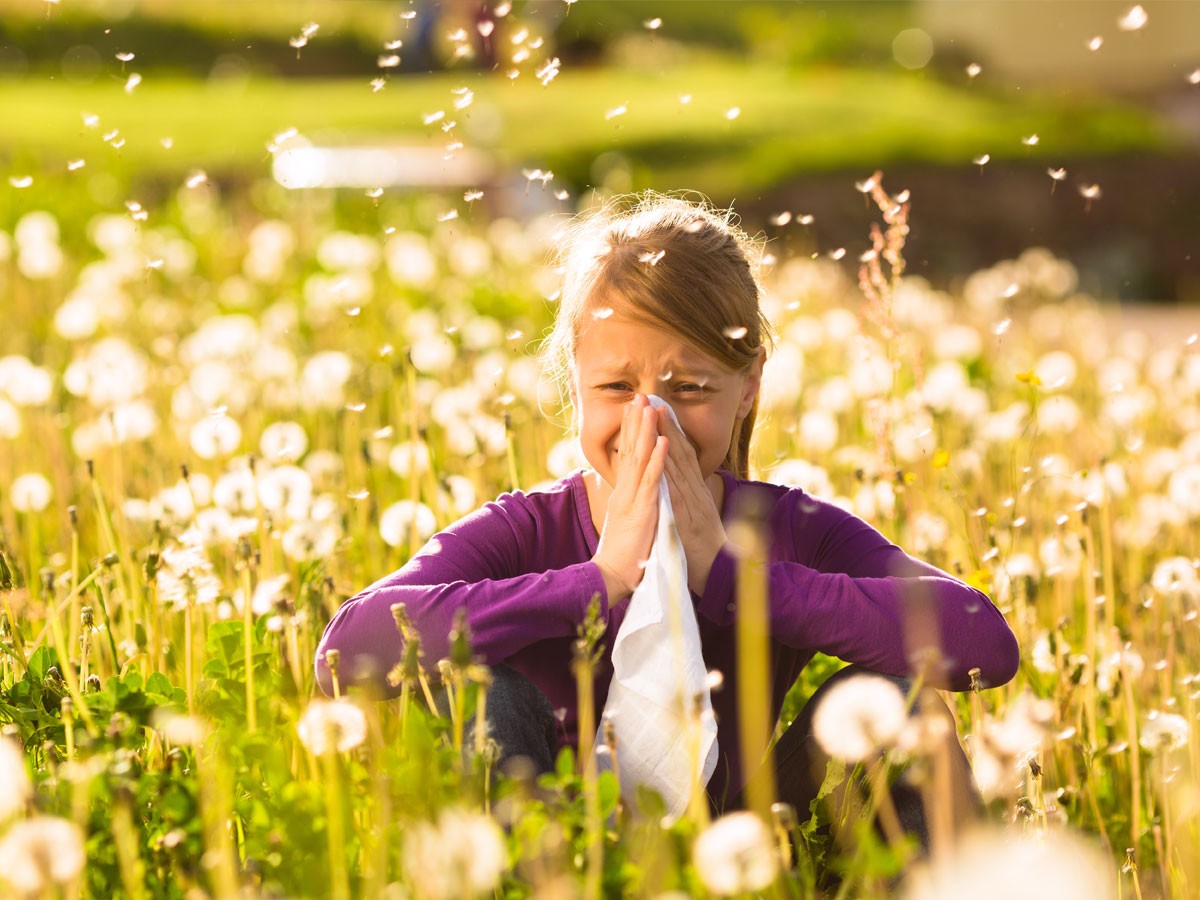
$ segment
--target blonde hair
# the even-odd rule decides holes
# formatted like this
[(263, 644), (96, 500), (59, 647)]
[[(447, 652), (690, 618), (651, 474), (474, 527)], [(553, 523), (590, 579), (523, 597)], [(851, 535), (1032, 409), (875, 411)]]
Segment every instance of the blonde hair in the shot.
[[(757, 275), (762, 246), (739, 229), (731, 210), (716, 211), (703, 199), (694, 202), (679, 195), (646, 193), (617, 198), (573, 223), (561, 245), (557, 258), (565, 273), (556, 321), (541, 350), (544, 363), (568, 403), (577, 341), (586, 318), (608, 302), (620, 303), (622, 315), (665, 330), (733, 372), (748, 370), (770, 339), (770, 327), (760, 307), (761, 288)], [(723, 466), (739, 478), (748, 478), (748, 450), (758, 406), (757, 396), (747, 416), (736, 422)]]

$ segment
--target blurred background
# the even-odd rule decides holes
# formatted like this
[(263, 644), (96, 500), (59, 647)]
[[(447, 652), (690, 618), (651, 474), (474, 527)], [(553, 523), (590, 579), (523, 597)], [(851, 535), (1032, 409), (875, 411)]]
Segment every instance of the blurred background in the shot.
[(100, 211), (170, 216), (188, 192), (217, 194), (236, 222), (322, 210), (347, 223), (380, 208), (398, 224), (574, 211), (598, 192), (691, 189), (736, 208), (748, 228), (772, 237), (771, 252), (846, 255), (849, 264), (867, 245), (868, 210), (854, 185), (881, 169), (889, 191), (912, 190), (909, 271), (950, 289), (969, 273), (1039, 245), (1077, 265), (1081, 288), (1102, 298), (1188, 307), (1200, 302), (1200, 2), (901, 0), (894, 2), (708, 2), (313, 0), (0, 0), (0, 232), (34, 209), (53, 209), (63, 223), (85, 222)]

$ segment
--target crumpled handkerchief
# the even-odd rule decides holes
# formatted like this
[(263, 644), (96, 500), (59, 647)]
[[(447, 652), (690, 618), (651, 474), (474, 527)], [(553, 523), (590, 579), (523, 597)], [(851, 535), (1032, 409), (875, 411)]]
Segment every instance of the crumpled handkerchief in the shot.
[[(675, 523), (665, 474), (659, 485), (659, 510), (655, 538), (643, 577), (632, 596), (624, 619), (615, 637), (611, 654), (614, 670), (602, 719), (613, 725), (622, 795), (630, 802), (641, 784), (657, 790), (665, 800), (669, 815), (675, 819), (687, 809), (698, 761), (700, 785), (707, 785), (718, 763), (717, 726), (711, 711), (711, 698), (695, 612), (690, 599), (686, 558)], [(614, 753), (599, 755), (598, 767), (612, 769)], [(675, 414), (661, 397), (649, 396), (652, 407), (666, 406), (677, 425)], [(604, 742), (602, 723), (595, 743), (599, 749)]]

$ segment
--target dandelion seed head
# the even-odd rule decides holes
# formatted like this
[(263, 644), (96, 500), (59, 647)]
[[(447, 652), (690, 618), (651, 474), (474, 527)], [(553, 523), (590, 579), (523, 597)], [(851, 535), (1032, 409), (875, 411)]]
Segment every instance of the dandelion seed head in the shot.
[(716, 820), (699, 835), (693, 848), (692, 859), (698, 876), (708, 890), (719, 895), (745, 894), (763, 891), (775, 881), (779, 874), (780, 862), (770, 829), (756, 814), (747, 810), (726, 815)]
[(1057, 182), (1062, 181), (1066, 178), (1067, 172), (1066, 168), (1050, 168), (1046, 170), (1050, 178)]
[(973, 158), (972, 163), (980, 167), (984, 166), (990, 162), (990, 154), (984, 153)]
[(818, 743), (830, 756), (849, 762), (866, 760), (882, 749), (892, 746), (899, 737), (907, 721), (903, 694), (895, 683), (879, 676), (857, 675), (844, 679), (830, 688), (814, 713), (813, 732)]
[(135, 58), (135, 54), (133, 52), (121, 51), (115, 54), (115, 58), (123, 63), (131, 62)]
[(298, 736), (309, 752), (318, 757), (333, 753), (346, 753), (358, 746), (364, 741), (366, 734), (366, 719), (361, 709), (347, 699), (329, 700), (318, 698), (310, 702), (297, 725)]
[(51, 884), (67, 884), (77, 878), (85, 862), (84, 837), (80, 827), (66, 819), (41, 815), (14, 823), (0, 840), (0, 871), (10, 887), (27, 896), (39, 895), (51, 890)]

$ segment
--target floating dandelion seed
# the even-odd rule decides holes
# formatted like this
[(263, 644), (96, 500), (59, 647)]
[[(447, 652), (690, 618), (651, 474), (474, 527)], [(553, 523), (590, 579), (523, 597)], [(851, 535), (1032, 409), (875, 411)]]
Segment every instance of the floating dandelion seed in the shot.
[(467, 87), (452, 89), (451, 93), (458, 97), (453, 104), (456, 109), (461, 110), (470, 106), (474, 99), (474, 93)]
[(376, 93), (382, 90), (386, 85), (386, 79), (382, 77), (373, 78), (370, 83), (373, 93)]
[(745, 337), (749, 330), (744, 326), (733, 326), (722, 330), (725, 337), (731, 340), (739, 340)]
[(1008, 331), (1011, 325), (1011, 319), (1006, 318), (996, 324), (993, 329), (993, 333), (997, 336), (1002, 336)]
[(1125, 15), (1118, 19), (1117, 25), (1121, 30), (1130, 32), (1139, 30), (1147, 24), (1148, 20), (1148, 15), (1142, 6), (1138, 4), (1129, 9)]
[(1093, 52), (1098, 51), (1102, 46), (1104, 42), (1102, 36), (1093, 36), (1087, 43), (1087, 48)]
[(529, 38), (529, 32), (527, 28), (521, 28), (510, 37), (511, 43), (515, 46), (523, 43)]
[[(308, 42), (308, 38), (302, 35), (300, 35), (289, 39), (289, 45), (293, 48), (299, 50), (306, 46)], [(299, 53), (297, 53), (297, 58), (299, 58)]]
[(1091, 201), (1098, 199), (1103, 195), (1099, 184), (1084, 184), (1079, 186), (1079, 191), (1081, 195), (1085, 200), (1085, 209), (1090, 210)]
[(401, 57), (397, 54), (383, 54), (377, 57), (377, 67), (386, 69), (389, 68), (394, 68), (400, 65), (401, 61)]
[(532, 169), (534, 170), (522, 170), (522, 174), (526, 178), (528, 183), (535, 181), (541, 181), (544, 190), (549, 181), (553, 180), (553, 172), (550, 170)]
[(512, 8), (512, 4), (507, 0), (503, 0), (505, 1), (499, 4), (494, 8), (493, 13), (497, 18), (502, 18), (508, 15)]
[(13, 176), (9, 178), (9, 182), (12, 187), (19, 189), (27, 188), (32, 185), (33, 181), (32, 176), (25, 175), (27, 176)]
[(1195, 345), (1200, 337), (1200, 334), (1194, 333), (1188, 337), (1185, 342), (1185, 346), (1191, 346)]
[(143, 78), (139, 73), (131, 73), (128, 78), (124, 87), (125, 93), (130, 94), (142, 82)]
[(119, 136), (119, 129), (114, 129), (102, 135), (102, 139), (106, 142), (110, 142), (115, 139)]
[(841, 260), (846, 254), (845, 248), (838, 248), (830, 252), (830, 257), (835, 261)]
[(876, 187), (877, 181), (875, 176), (873, 176), (863, 181), (854, 183), (856, 190), (864, 194), (869, 193)]
[(422, 121), (424, 125), (430, 125), (442, 120), (445, 116), (445, 113), (442, 109), (432, 113), (426, 114), (422, 116)]
[(313, 755), (320, 756), (333, 752), (344, 753), (353, 749), (363, 742), (366, 736), (366, 720), (362, 710), (345, 699), (333, 700), (316, 699), (311, 702), (298, 723), (297, 730), (300, 740)]
[(519, 329), (515, 329), (506, 333), (506, 340), (513, 341), (519, 340), (524, 336), (524, 332)]
[(402, 20), (409, 21), (415, 19), (417, 14), (415, 10), (407, 10), (400, 13), (400, 17)]
[(361, 489), (348, 492), (347, 497), (352, 500), (358, 501), (367, 499), (370, 495), (369, 489)]
[(741, 108), (735, 106), (727, 110), (724, 115), (727, 120), (732, 121), (738, 118), (741, 113)]
[(478, 23), (476, 27), (477, 32), (483, 37), (486, 38), (490, 37), (495, 28), (495, 23), (489, 20), (485, 20)]
[(651, 266), (655, 266), (665, 257), (665, 250), (649, 251), (639, 255), (639, 261), (647, 264)]
[(135, 58), (135, 54), (132, 52), (122, 51), (115, 54), (116, 59), (123, 63), (131, 62)]
[(436, 218), (439, 223), (447, 222), (458, 218), (458, 210), (451, 210)]
[(202, 170), (196, 170), (189, 175), (185, 182), (185, 186), (190, 189), (194, 189), (207, 181), (207, 174)]
[(457, 124), (455, 120), (446, 120), (441, 126), (442, 131), (445, 133), (449, 133)]
[(1000, 295), (1006, 299), (1010, 299), (1016, 295), (1020, 289), (1020, 285), (1014, 282), (1009, 284)]
[(782, 227), (785, 226), (792, 221), (792, 213), (788, 211), (784, 211), (770, 217), (770, 223), (778, 227)]
[(84, 167), (86, 163), (84, 159), (79, 159), (68, 161), (66, 170), (73, 172)]
[(610, 120), (619, 116), (624, 115), (627, 111), (627, 105), (623, 104), (611, 109), (606, 112), (605, 117), (606, 120)]
[(559, 73), (561, 65), (559, 57), (555, 57), (549, 61), (540, 69), (535, 73), (535, 77), (545, 86), (549, 84)]
[(376, 187), (365, 191), (365, 196), (371, 199), (379, 199), (383, 194), (383, 187)]
[(402, 40), (398, 39), (388, 41), (383, 44), (384, 49), (388, 51), (395, 51), (401, 49), (403, 45)]
[(1057, 182), (1065, 180), (1068, 171), (1064, 168), (1050, 168), (1046, 170), (1050, 178)]
[(801, 225), (806, 226), (811, 225), (815, 220), (814, 216), (810, 214), (803, 214), (796, 217), (796, 221)]
[(471, 203), (484, 197), (484, 192), (481, 190), (467, 190), (464, 194), (464, 202)]
[(679, 98), (679, 102), (683, 105), (687, 105), (691, 103), (693, 98), (692, 94), (682, 94)]
[(160, 144), (164, 149), (169, 150), (173, 148), (174, 144), (174, 139), (169, 136), (165, 136), (159, 139)]
[(985, 153), (973, 158), (973, 163), (981, 168), (987, 165), (990, 161), (990, 154)]
[(614, 310), (609, 307), (597, 307), (591, 314), (594, 319), (601, 320), (608, 319), (614, 314)]
[(301, 30), (301, 36), (307, 39), (316, 34), (319, 29), (319, 24), (309, 21), (311, 22), (305, 24)]
[(460, 141), (454, 141), (446, 145), (446, 154), (445, 158), (447, 159), (451, 158), (454, 153), (463, 148), (464, 144)]
[(530, 51), (526, 48), (521, 48), (513, 53), (511, 60), (513, 63), (518, 65), (528, 60), (531, 55)]
[(569, 192), (565, 189), (561, 189), (554, 192), (555, 198), (561, 201), (567, 200), (570, 196)]
[(643, 21), (643, 27), (651, 31), (655, 31), (661, 28), (663, 21), (661, 18), (656, 17)]
[(147, 260), (146, 267), (149, 270), (161, 270), (164, 264), (164, 260), (160, 258)]
[(291, 127), (274, 135), (271, 141), (266, 144), (269, 153), (275, 153), (285, 145), (289, 141), (298, 136), (299, 132), (295, 127)]
[(1190, 84), (1196, 85), (1200, 85), (1200, 69), (1196, 69), (1187, 76), (1187, 79)]
[(965, 72), (970, 79), (974, 79), (981, 73), (982, 69), (978, 63), (972, 62), (966, 66)]
[(81, 113), (83, 123), (85, 127), (93, 128), (98, 126), (99, 122), (99, 116), (91, 113)]
[(1036, 146), (1039, 144), (1040, 140), (1039, 136), (1035, 133), (1021, 138), (1021, 142), (1026, 146)]
[(459, 28), (454, 31), (447, 34), (447, 37), (451, 42), (460, 43), (467, 40), (468, 36), (465, 28)]

